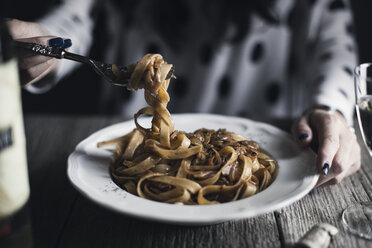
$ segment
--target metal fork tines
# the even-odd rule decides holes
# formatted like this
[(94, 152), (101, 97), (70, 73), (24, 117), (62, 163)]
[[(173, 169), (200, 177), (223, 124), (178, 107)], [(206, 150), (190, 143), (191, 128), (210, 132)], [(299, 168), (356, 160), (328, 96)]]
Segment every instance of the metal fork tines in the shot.
[[(61, 59), (63, 58), (90, 65), (94, 70), (98, 74), (104, 77), (108, 81), (114, 85), (127, 87), (128, 81), (130, 79), (131, 73), (128, 69), (129, 66), (118, 66), (114, 64), (108, 64), (91, 59), (87, 57), (65, 51), (62, 47), (56, 47), (46, 46), (34, 43), (30, 43), (15, 41), (13, 41), (15, 46), (23, 48), (28, 50), (36, 54)], [(174, 77), (174, 68), (173, 65), (166, 78), (167, 79)]]

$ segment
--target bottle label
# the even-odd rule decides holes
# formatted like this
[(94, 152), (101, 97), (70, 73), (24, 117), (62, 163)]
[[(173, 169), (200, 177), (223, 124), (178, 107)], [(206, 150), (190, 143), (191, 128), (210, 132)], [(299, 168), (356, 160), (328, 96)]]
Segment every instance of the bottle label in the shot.
[(12, 133), (12, 129), (10, 128), (5, 129), (7, 130), (0, 130), (0, 152), (7, 147), (11, 146), (13, 144)]
[(4, 63), (0, 63), (0, 220), (10, 216), (22, 208), (29, 198), (29, 187), (27, 166), (26, 149), (23, 120), (20, 89), (17, 60), (14, 58)]

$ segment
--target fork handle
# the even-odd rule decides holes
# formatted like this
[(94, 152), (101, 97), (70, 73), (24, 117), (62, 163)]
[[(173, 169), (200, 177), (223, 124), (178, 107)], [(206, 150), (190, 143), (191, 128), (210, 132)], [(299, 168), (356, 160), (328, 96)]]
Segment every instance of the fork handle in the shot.
[(22, 48), (34, 53), (37, 54), (45, 56), (52, 57), (60, 59), (63, 58), (64, 49), (57, 47), (45, 46), (40, 44), (34, 43), (22, 42), (13, 40), (13, 42), (14, 46)]
[(92, 61), (91, 59), (84, 56), (68, 52), (64, 50), (62, 54), (62, 58), (68, 59), (71, 60), (78, 62), (84, 63), (90, 65), (91, 65)]
[(90, 65), (92, 61), (89, 58), (76, 54), (65, 51), (63, 48), (59, 47), (55, 47), (47, 46), (35, 43), (22, 42), (14, 40), (13, 41), (14, 46), (22, 48), (32, 52), (36, 54), (55, 58), (60, 59), (64, 58), (78, 62), (84, 63)]

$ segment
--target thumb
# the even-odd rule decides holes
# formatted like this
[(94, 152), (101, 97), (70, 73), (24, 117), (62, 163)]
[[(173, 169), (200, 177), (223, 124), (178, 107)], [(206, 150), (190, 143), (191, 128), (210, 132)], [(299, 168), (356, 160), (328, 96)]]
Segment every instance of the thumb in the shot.
[[(49, 40), (54, 39), (59, 37), (55, 36), (48, 35), (46, 36), (38, 36), (26, 38), (17, 39), (17, 41), (23, 42), (34, 43), (42, 45), (49, 45)], [(62, 42), (63, 44), (63, 41), (61, 37)]]
[(292, 134), (297, 143), (302, 147), (308, 147), (311, 143), (313, 139), (313, 133), (309, 123), (308, 115), (303, 115), (301, 118), (296, 121), (292, 127)]
[(28, 37), (39, 36), (44, 36), (48, 35), (48, 32), (40, 25), (36, 23), (23, 21), (16, 19), (9, 19), (5, 22), (8, 26), (10, 33), (14, 40), (15, 39), (19, 39)]

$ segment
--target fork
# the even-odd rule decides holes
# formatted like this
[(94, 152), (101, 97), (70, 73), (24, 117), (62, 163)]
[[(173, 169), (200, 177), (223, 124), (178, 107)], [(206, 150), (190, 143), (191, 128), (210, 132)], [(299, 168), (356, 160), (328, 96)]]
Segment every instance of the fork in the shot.
[[(90, 65), (98, 75), (103, 76), (106, 80), (112, 84), (117, 86), (128, 87), (128, 82), (134, 69), (134, 64), (126, 66), (119, 66), (115, 64), (108, 64), (94, 60), (90, 58), (80, 55), (68, 52), (64, 49), (60, 47), (48, 46), (43, 45), (35, 43), (30, 43), (17, 41), (13, 41), (14, 45), (21, 48), (26, 49), (36, 54), (55, 58), (60, 59), (67, 59), (86, 64)], [(174, 65), (171, 69), (167, 74), (166, 79), (169, 79), (174, 76)]]

